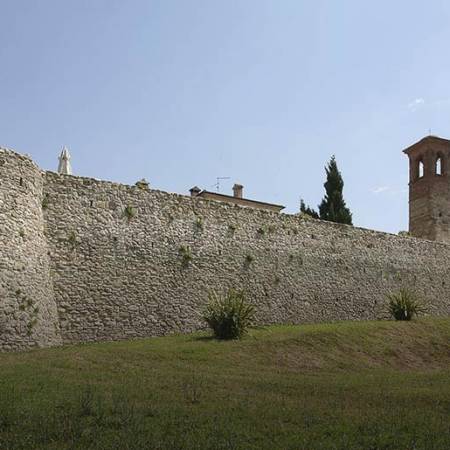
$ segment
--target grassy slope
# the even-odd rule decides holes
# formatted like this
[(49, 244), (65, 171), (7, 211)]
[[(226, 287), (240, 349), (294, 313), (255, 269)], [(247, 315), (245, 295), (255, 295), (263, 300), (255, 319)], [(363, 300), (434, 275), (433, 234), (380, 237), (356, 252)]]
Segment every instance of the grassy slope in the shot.
[(127, 342), (83, 345), (13, 354), (0, 354), (0, 449), (26, 449), (111, 448), (126, 449), (171, 448), (338, 449), (408, 449), (419, 448), (450, 449), (450, 319), (427, 319), (411, 323), (379, 322), (344, 323), (295, 327), (273, 327), (254, 331), (242, 342), (218, 342), (201, 335), (178, 336)]

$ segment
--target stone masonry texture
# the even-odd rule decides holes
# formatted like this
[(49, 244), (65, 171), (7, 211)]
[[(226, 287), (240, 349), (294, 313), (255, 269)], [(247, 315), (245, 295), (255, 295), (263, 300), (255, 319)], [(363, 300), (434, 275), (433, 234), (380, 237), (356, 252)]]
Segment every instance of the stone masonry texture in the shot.
[(450, 314), (450, 245), (384, 233), (213, 201), (91, 179), (40, 171), (29, 159), (8, 150), (0, 150), (0, 350), (14, 350), (71, 343), (127, 339), (194, 331), (205, 327), (200, 317), (211, 289), (223, 292), (232, 287), (245, 290), (250, 301), (255, 304), (258, 324), (296, 324), (326, 321), (380, 319), (387, 318), (386, 294), (405, 286), (412, 288), (429, 302), (430, 315), (446, 315)]
[(61, 344), (61, 337), (57, 309), (51, 276), (47, 241), (44, 231), (45, 227), (42, 208), (43, 185), (44, 181), (43, 173), (27, 158), (0, 148), (0, 350), (15, 350), (36, 346), (47, 346)]

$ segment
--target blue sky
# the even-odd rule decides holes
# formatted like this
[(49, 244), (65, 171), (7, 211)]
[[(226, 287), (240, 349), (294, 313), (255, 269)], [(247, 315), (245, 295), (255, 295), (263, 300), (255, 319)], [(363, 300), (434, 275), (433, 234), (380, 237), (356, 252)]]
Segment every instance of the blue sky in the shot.
[(450, 39), (450, 1), (271, 0), (0, 0), (0, 144), (31, 155), (42, 168), (55, 170), (60, 147), (67, 145), (72, 153), (75, 174), (132, 184), (145, 176), (154, 188), (185, 194), (193, 184), (211, 190), (218, 177), (232, 177), (222, 183), (222, 192), (230, 193), (234, 181), (244, 184), (246, 197), (287, 205), (287, 212), (298, 212), (299, 197), (315, 207), (323, 197), (324, 165), (334, 153), (345, 180), (345, 198), (354, 215), (355, 225), (392, 232), (407, 229), (407, 160), (400, 150), (429, 133), (450, 137), (450, 61), (448, 50)]

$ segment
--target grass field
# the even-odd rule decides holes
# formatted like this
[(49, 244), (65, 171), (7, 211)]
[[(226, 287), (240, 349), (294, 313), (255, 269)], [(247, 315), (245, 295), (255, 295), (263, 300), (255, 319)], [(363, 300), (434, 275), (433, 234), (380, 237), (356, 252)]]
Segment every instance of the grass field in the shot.
[(81, 345), (11, 354), (0, 354), (0, 449), (84, 449), (424, 449), (450, 449), (450, 319), (430, 319), (408, 323), (390, 322), (361, 322), (299, 326), (283, 326), (254, 330), (243, 341), (219, 342), (199, 334), (114, 343)]

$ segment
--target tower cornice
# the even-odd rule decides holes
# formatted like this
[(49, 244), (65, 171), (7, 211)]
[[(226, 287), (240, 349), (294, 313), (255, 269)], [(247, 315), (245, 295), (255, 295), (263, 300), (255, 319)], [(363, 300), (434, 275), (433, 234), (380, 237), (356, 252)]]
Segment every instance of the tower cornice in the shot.
[(428, 144), (435, 145), (446, 145), (450, 147), (450, 140), (436, 136), (431, 135), (425, 137), (413, 144), (403, 150), (403, 153), (407, 154), (408, 156), (414, 154), (417, 150), (421, 150), (422, 149), (424, 145)]

